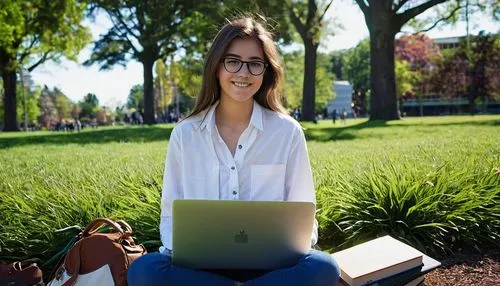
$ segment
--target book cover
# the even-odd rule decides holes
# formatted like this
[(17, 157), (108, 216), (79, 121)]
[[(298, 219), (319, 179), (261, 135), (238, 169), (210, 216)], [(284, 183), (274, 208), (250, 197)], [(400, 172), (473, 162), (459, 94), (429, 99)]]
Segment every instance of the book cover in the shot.
[(421, 273), (424, 274), (425, 274), (438, 267), (441, 266), (441, 263), (427, 255), (423, 254), (423, 261), (424, 265), (423, 265)]
[(425, 279), (424, 275), (422, 275), (404, 284), (404, 286), (416, 286), (423, 285), (423, 283)]
[(383, 236), (341, 251), (332, 254), (333, 258), (336, 260), (340, 267), (342, 280), (352, 286), (359, 286), (368, 284), (414, 268), (421, 267), (423, 263), (423, 254), (414, 248), (389, 236)]
[(418, 266), (402, 272), (382, 279), (377, 281), (374, 283), (370, 283), (370, 285), (377, 286), (386, 286), (403, 285), (408, 282), (419, 276), (423, 275), (421, 271), (423, 264)]
[(390, 286), (399, 285), (412, 286), (419, 285), (416, 280), (420, 279), (423, 280), (425, 274), (436, 268), (442, 264), (440, 262), (424, 254), (423, 253), (422, 259), (423, 257), (423, 262), (422, 266), (417, 267), (382, 279), (373, 284), (373, 286)]

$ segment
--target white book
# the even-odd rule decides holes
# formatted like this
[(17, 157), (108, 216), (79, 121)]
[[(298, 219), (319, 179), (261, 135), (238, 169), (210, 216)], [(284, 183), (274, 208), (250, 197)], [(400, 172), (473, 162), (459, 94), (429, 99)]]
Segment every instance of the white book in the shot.
[(423, 265), (423, 254), (414, 248), (389, 236), (384, 236), (332, 254), (333, 258), (336, 260), (340, 267), (342, 280), (351, 286), (360, 286), (386, 278), (413, 268), (419, 267)]

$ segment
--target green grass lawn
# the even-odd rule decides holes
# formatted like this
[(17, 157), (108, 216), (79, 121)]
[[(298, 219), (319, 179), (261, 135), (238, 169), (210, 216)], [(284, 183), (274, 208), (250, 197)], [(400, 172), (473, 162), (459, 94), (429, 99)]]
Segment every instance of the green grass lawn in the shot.
[[(446, 253), (462, 246), (477, 247), (500, 246), (500, 212), (500, 116), (458, 116), (445, 117), (406, 118), (400, 121), (380, 122), (369, 122), (364, 119), (348, 120), (346, 125), (334, 124), (330, 121), (304, 124), (317, 192), (320, 228), (320, 242), (324, 249), (336, 250), (387, 233), (405, 241), (428, 253)], [(37, 132), (33, 133), (0, 133), (0, 259), (38, 258), (43, 263), (61, 249), (71, 236), (69, 232), (60, 233), (55, 230), (74, 225), (85, 226), (92, 218), (107, 217), (125, 219), (134, 229), (137, 240), (154, 250), (158, 244), (159, 202), (167, 143), (173, 125), (101, 128), (74, 133)]]

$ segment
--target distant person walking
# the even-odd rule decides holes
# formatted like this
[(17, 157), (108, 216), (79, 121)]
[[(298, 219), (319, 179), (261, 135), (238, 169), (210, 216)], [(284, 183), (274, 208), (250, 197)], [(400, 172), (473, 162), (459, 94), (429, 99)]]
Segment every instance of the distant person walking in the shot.
[(337, 111), (335, 108), (332, 113), (332, 119), (334, 126), (336, 123)]
[(77, 118), (76, 117), (75, 123), (77, 132), (80, 132), (82, 128), (82, 125), (79, 119)]
[(341, 124), (345, 125), (346, 124), (347, 112), (345, 109), (343, 109), (340, 115), (341, 123)]

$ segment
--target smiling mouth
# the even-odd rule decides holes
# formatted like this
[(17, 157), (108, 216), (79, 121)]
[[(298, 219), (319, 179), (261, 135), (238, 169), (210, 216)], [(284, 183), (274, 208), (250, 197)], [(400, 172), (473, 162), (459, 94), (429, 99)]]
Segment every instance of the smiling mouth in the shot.
[(241, 87), (243, 88), (247, 87), (251, 85), (250, 83), (236, 82), (233, 81), (232, 84), (237, 87)]

